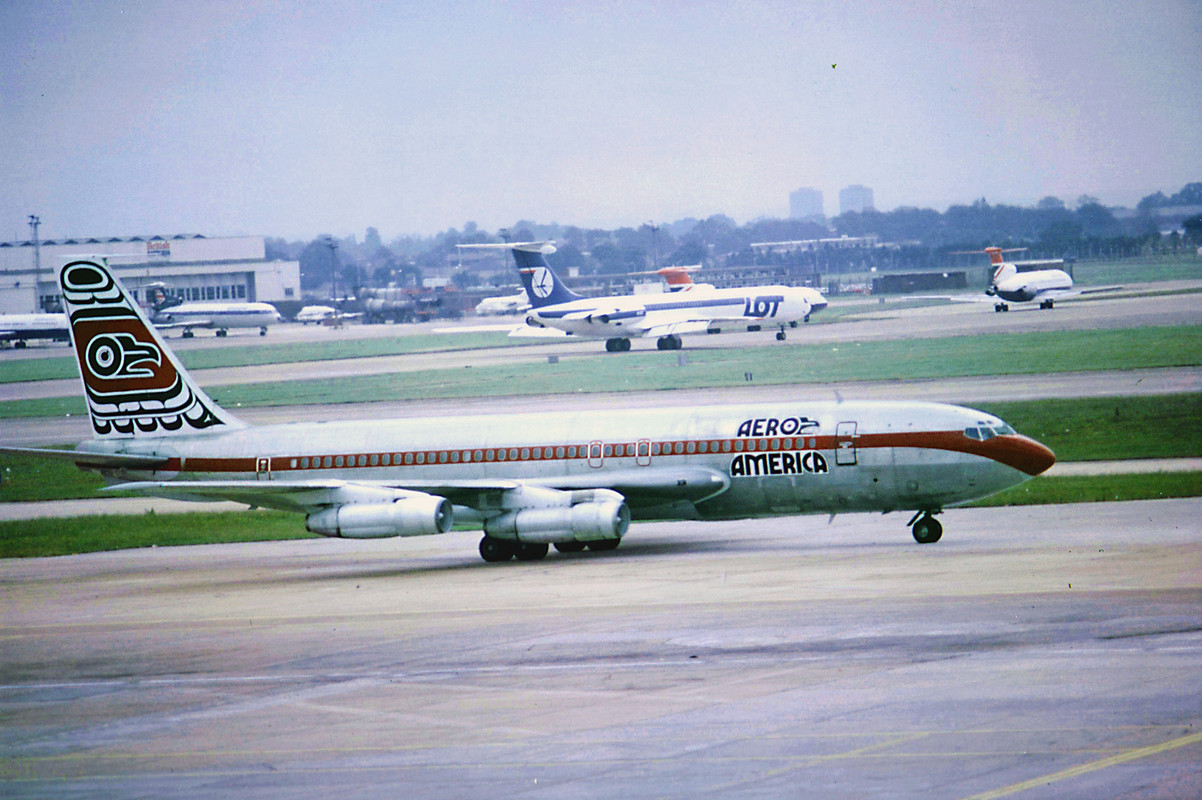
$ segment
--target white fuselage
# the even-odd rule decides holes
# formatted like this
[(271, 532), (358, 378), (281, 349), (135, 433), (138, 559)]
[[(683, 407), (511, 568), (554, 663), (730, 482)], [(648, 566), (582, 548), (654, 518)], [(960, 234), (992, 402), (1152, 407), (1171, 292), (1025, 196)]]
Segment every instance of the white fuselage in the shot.
[(1062, 270), (1055, 269), (1024, 272), (1012, 272), (995, 278), (991, 293), (1004, 300), (1010, 302), (1027, 302), (1068, 292), (1073, 288), (1072, 278)]
[(67, 341), (69, 337), (68, 321), (65, 313), (32, 313), (28, 314), (0, 314), (0, 341), (10, 341), (23, 342), (27, 340), (45, 340)]
[(825, 307), (826, 301), (819, 292), (808, 288), (779, 286), (761, 286), (748, 289), (740, 288), (716, 289), (699, 285), (688, 291), (655, 296), (653, 300), (645, 296), (585, 298), (529, 310), (527, 320), (532, 324), (560, 329), (575, 335), (602, 338), (645, 336), (658, 327), (685, 323), (690, 320), (714, 320), (711, 327), (764, 326), (788, 325), (805, 319), (811, 312)]
[(427, 487), (455, 502), (455, 493), (437, 490), (445, 482), (509, 480), (557, 489), (612, 488), (622, 493), (636, 518), (742, 517), (786, 513), (942, 508), (997, 492), (1047, 468), (1054, 458), (1046, 448), (1012, 431), (994, 416), (961, 407), (919, 402), (838, 403), (794, 401), (788, 403), (658, 410), (529, 413), (518, 416), (484, 416), (407, 419), (376, 422), (302, 423), (249, 428), (208, 436), (92, 441), (81, 444), (79, 450), (165, 455), (171, 459), (166, 468), (151, 473), (127, 471), (109, 475), (124, 479), (293, 481), (342, 479), (360, 485)]
[(188, 323), (196, 323), (191, 326), (218, 329), (249, 328), (264, 328), (279, 321), (280, 316), (276, 308), (269, 303), (257, 302), (235, 303), (211, 302), (189, 302), (161, 309), (154, 316), (154, 323), (189, 327)]
[(296, 321), (305, 324), (312, 322), (317, 323), (334, 316), (338, 313), (335, 308), (328, 306), (304, 306), (296, 316)]

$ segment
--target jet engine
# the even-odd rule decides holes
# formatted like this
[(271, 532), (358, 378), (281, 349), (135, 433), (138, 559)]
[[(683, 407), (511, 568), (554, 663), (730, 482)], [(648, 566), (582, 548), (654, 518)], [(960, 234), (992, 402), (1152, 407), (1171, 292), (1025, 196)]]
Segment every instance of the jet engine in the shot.
[(326, 536), (348, 538), (380, 538), (398, 536), (414, 536), (444, 533), (450, 529), (453, 519), (452, 505), (444, 498), (422, 493), (413, 493), (388, 502), (351, 503), (334, 506), (309, 514), (306, 520), (306, 527), (311, 532)]
[[(556, 543), (568, 541), (588, 542), (619, 539), (625, 534), (630, 522), (630, 510), (619, 493), (604, 489), (571, 491), (561, 491), (538, 489), (537, 494), (557, 495), (558, 505), (543, 505), (551, 497), (529, 498), (541, 507), (522, 507), (491, 517), (485, 521), (484, 528), (486, 534), (494, 538), (529, 543)], [(527, 494), (531, 494), (532, 487), (525, 487)]]

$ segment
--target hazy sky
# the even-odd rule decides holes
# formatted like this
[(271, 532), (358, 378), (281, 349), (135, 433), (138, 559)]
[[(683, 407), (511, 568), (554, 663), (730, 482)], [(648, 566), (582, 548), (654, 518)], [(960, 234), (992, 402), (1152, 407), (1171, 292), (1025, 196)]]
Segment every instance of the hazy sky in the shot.
[(824, 192), (827, 214), (838, 214), (838, 190), (852, 183), (873, 187), (878, 208), (946, 206), (975, 200), (1030, 205), (1049, 193), (1071, 202), (1085, 192), (1113, 205), (1131, 205), (1154, 191), (1174, 192), (1202, 175), (1202, 0), (819, 2), (268, 2), (1, 1), (0, 6), (0, 240), (28, 239), (27, 215), (40, 214), (43, 237), (199, 232), (209, 235), (260, 234), (298, 238), (379, 230), (384, 239), (475, 223), (490, 231), (522, 219), (603, 228), (725, 213), (740, 223), (762, 216), (787, 217), (789, 192), (804, 185)]

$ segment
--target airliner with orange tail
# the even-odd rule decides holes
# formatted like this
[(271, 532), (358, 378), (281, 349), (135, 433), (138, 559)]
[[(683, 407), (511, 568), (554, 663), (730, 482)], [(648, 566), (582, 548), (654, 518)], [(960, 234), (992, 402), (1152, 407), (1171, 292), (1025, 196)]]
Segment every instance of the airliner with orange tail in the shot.
[[(1113, 291), (1122, 287), (1099, 287), (1075, 291), (1072, 276), (1060, 269), (1032, 269), (1036, 267), (1046, 267), (1064, 264), (1063, 259), (1017, 262), (1005, 262), (1003, 254), (1007, 252), (1021, 251), (1027, 248), (1011, 248), (987, 247), (982, 251), (967, 251), (988, 254), (994, 270), (990, 284), (985, 293), (988, 297), (997, 298), (994, 307), (995, 312), (1009, 312), (1009, 303), (1018, 303), (1039, 301), (1041, 309), (1053, 309), (1055, 300), (1087, 294)], [(1028, 267), (1026, 271), (1019, 271), (1019, 266)]]
[(553, 401), (533, 399), (524, 414), (279, 424), (251, 427), (221, 408), (197, 385), (102, 258), (78, 258), (61, 268), (60, 282), (94, 436), (71, 451), (31, 448), (0, 449), (66, 460), (104, 475), (120, 490), (189, 500), (228, 500), (303, 514), (308, 531), (332, 537), (359, 538), (429, 535), (450, 531), (453, 522), (483, 529), (478, 551), (487, 562), (542, 559), (550, 552), (609, 551), (618, 546), (632, 519), (722, 519), (859, 511), (909, 511), (913, 537), (922, 544), (939, 540), (943, 529), (933, 514), (1023, 482), (1053, 465), (1054, 453), (992, 415), (968, 408), (924, 402), (818, 402), (782, 391), (779, 403), (574, 412), (555, 410)]

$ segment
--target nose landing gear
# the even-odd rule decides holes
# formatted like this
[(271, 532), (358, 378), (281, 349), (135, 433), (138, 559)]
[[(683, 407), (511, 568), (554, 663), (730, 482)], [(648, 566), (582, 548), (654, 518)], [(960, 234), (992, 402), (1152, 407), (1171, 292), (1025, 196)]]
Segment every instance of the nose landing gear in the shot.
[(939, 541), (942, 535), (942, 525), (933, 517), (934, 511), (918, 511), (909, 522), (915, 540), (921, 544), (930, 544)]

